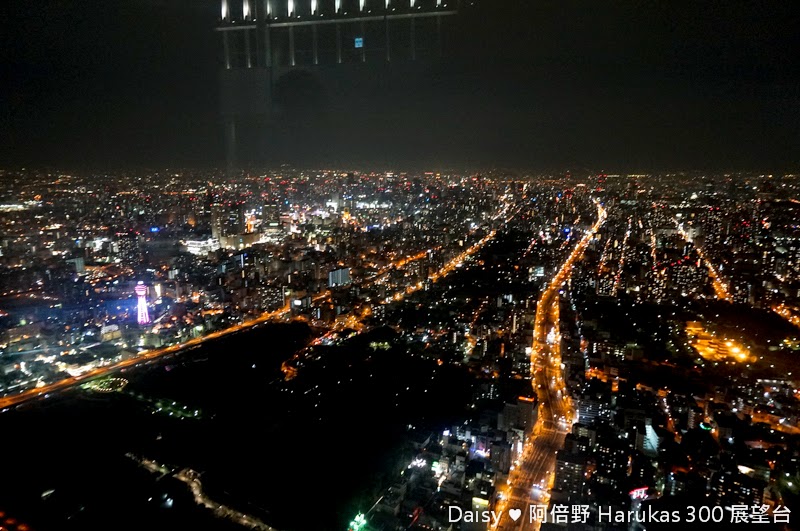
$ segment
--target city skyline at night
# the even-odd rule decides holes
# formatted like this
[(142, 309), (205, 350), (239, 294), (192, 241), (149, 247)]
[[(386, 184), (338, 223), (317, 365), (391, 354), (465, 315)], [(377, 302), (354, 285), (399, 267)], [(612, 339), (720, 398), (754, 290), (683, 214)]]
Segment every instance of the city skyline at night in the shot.
[(800, 70), (796, 56), (800, 11), (789, 2), (568, 2), (469, 0), (114, 0), (101, 3), (12, 1), (0, 24), (0, 131), (0, 422), (6, 453), (0, 485), (0, 530), (407, 531), (648, 531), (679, 527), (795, 529), (800, 502)]
[[(351, 521), (369, 530), (414, 525), (445, 529), (536, 529), (563, 522), (614, 528), (616, 515), (652, 511), (685, 521), (691, 508), (717, 523), (750, 521), (789, 522), (797, 483), (798, 391), (793, 373), (798, 341), (797, 176), (673, 174), (528, 175), (367, 172), (285, 168), (235, 176), (200, 172), (83, 176), (37, 172), (4, 173), (3, 322), (2, 420), (16, 426), (41, 407), (77, 410), (86, 422), (109, 413), (125, 422), (122, 406), (153, 415), (132, 424), (162, 442), (153, 448), (120, 435), (105, 444), (133, 467), (177, 479), (175, 488), (137, 486), (132, 501), (149, 492), (140, 517), (156, 527), (224, 502), (213, 495), (218, 482), (241, 493), (198, 517), (208, 526), (231, 521), (273, 529), (337, 529)], [(265, 398), (309, 429), (368, 430), (378, 402), (389, 411), (380, 427), (402, 440), (410, 474), (386, 479), (357, 495), (355, 490), (307, 523), (276, 507), (283, 490), (262, 490), (239, 478), (218, 479), (217, 451), (203, 445), (199, 460), (185, 461), (184, 423), (234, 442), (241, 439), (223, 420)], [(64, 495), (57, 463), (46, 458), (30, 487), (53, 493), (36, 502), (19, 497), (19, 507), (49, 506), (53, 519), (31, 520), (46, 527), (65, 517), (58, 507), (83, 503), (82, 490)], [(278, 356), (250, 338), (282, 333), (296, 345)], [(293, 437), (274, 451), (299, 459)], [(239, 381), (245, 368), (258, 371), (255, 382), (241, 387)], [(339, 460), (323, 453), (315, 466), (337, 468)], [(138, 504), (115, 499), (103, 503), (127, 512)], [(268, 465), (248, 451), (240, 456), (259, 468)], [(82, 525), (97, 526), (95, 505)], [(403, 366), (416, 367), (399, 381), (394, 374)], [(223, 396), (202, 391), (232, 384)], [(213, 371), (185, 381), (195, 370)], [(433, 485), (439, 494), (419, 497)], [(377, 402), (362, 400), (367, 388)]]

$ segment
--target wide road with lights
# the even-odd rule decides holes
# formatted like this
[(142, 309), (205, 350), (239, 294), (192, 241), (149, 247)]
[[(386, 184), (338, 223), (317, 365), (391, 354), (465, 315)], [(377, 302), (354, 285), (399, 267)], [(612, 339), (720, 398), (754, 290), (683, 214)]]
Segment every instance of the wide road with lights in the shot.
[[(538, 418), (533, 430), (533, 436), (526, 444), (520, 464), (510, 473), (508, 485), (503, 492), (503, 497), (496, 510), (502, 511), (499, 525), (489, 529), (510, 530), (539, 530), (541, 521), (531, 521), (529, 507), (537, 505), (547, 506), (549, 499), (549, 489), (552, 484), (555, 466), (555, 454), (562, 446), (574, 415), (563, 377), (561, 362), (559, 315), (559, 292), (563, 284), (569, 279), (574, 265), (583, 255), (588, 245), (606, 219), (606, 210), (598, 204), (598, 220), (579, 242), (540, 297), (536, 311), (531, 359), (532, 381), (539, 400)], [(509, 509), (521, 509), (522, 515), (516, 522), (508, 514)]]

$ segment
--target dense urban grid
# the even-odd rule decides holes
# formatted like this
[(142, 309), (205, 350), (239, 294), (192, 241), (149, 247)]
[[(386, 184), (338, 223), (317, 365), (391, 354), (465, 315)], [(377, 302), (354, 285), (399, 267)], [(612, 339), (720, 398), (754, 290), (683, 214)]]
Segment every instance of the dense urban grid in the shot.
[[(377, 359), (429, 364), (430, 383), (398, 382), (395, 406), (402, 409), (403, 393), (420, 396), (415, 416), (425, 419), (426, 395), (450, 384), (441, 371), (462, 370), (469, 393), (454, 423), (408, 425), (408, 453), (350, 523), (350, 530), (589, 529), (649, 529), (662, 522), (764, 523), (787, 528), (800, 491), (800, 386), (793, 366), (800, 346), (800, 177), (792, 175), (605, 175), (527, 175), (496, 171), (466, 174), (281, 169), (222, 177), (218, 173), (181, 170), (93, 175), (27, 170), (2, 172), (0, 407), (10, 417), (68, 394), (125, 394), (143, 407), (176, 423), (204, 418), (202, 409), (128, 390), (127, 374), (193, 355), (198, 347), (277, 322), (294, 322), (313, 329), (311, 341), (281, 363), (280, 391), (301, 396), (324, 423), (328, 400), (344, 383), (325, 380), (325, 374), (348, 374), (348, 368)], [(128, 457), (151, 472), (177, 478), (212, 516), (253, 528), (273, 529), (274, 523), (213, 499), (189, 465), (168, 465), (133, 451)]]

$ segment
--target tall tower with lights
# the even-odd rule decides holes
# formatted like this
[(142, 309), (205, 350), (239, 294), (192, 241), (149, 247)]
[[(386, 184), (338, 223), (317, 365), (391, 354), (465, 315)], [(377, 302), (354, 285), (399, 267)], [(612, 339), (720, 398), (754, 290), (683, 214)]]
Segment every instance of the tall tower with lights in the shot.
[(138, 300), (137, 305), (137, 320), (140, 325), (145, 325), (150, 322), (150, 318), (147, 306), (147, 302), (146, 297), (147, 289), (140, 280), (134, 289)]

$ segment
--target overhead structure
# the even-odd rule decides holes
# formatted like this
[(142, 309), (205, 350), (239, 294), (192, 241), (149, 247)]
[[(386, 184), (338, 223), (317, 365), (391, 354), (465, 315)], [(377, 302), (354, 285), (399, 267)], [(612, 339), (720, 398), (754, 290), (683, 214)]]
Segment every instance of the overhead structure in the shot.
[(222, 42), (222, 68), (220, 74), (221, 111), (229, 173), (238, 167), (238, 156), (242, 146), (269, 146), (268, 132), (261, 138), (252, 132), (269, 130), (272, 118), (273, 92), (278, 83), (291, 69), (326, 70), (326, 75), (337, 76), (328, 67), (335, 65), (347, 65), (347, 72), (355, 72), (358, 64), (394, 63), (426, 60), (439, 61), (443, 56), (449, 27), (444, 27), (443, 20), (454, 19), (460, 10), (460, 0), (297, 0), (220, 0), (220, 18), (216, 29), (220, 34)]

